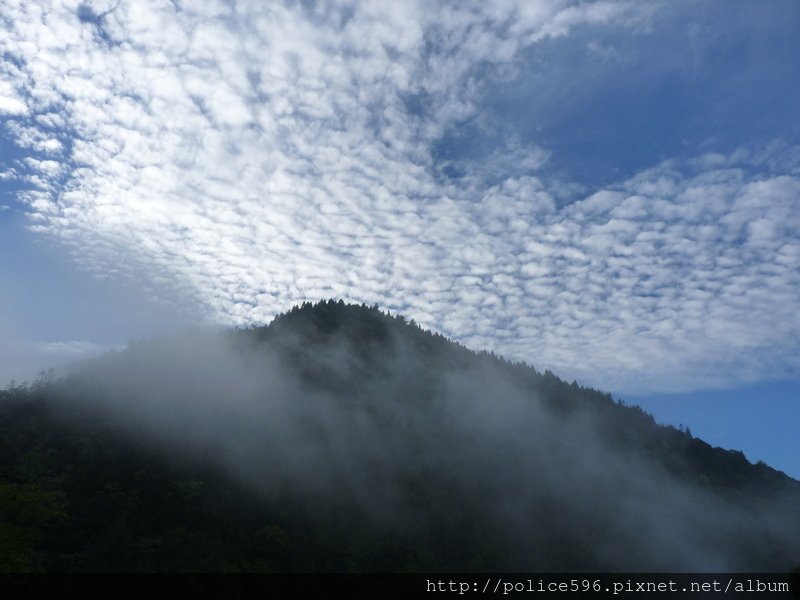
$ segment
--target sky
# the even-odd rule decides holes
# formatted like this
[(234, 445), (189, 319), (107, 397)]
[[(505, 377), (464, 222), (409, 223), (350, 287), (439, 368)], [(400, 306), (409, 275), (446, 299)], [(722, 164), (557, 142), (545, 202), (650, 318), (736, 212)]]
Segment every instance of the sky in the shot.
[(0, 2), (0, 383), (145, 338), (200, 323), (232, 325), (263, 323), (298, 303), (332, 297), (382, 306), (476, 349), (488, 349), (641, 404), (665, 422), (689, 424), (695, 434), (800, 476), (800, 444), (785, 425), (800, 419), (800, 57), (800, 4), (784, 0), (630, 1), (356, 2), (152, 1)]

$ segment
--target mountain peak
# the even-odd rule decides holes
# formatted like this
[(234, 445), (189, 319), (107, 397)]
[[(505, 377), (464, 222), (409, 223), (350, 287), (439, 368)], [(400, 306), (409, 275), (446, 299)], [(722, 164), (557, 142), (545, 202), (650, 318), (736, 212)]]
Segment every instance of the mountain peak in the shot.
[[(267, 325), (227, 335), (212, 332), (156, 341), (108, 357), (70, 379), (36, 387), (0, 391), (0, 492), (0, 510), (23, 515), (20, 491), (35, 490), (42, 521), (13, 523), (26, 545), (18, 550), (52, 570), (210, 570), (234, 567), (239, 570), (514, 571), (781, 570), (800, 555), (800, 484), (764, 465), (751, 465), (741, 453), (714, 448), (684, 431), (659, 425), (643, 410), (614, 402), (611, 396), (495, 356), (472, 351), (378, 308), (328, 300), (296, 306)], [(59, 521), (59, 498), (65, 498), (63, 521)]]

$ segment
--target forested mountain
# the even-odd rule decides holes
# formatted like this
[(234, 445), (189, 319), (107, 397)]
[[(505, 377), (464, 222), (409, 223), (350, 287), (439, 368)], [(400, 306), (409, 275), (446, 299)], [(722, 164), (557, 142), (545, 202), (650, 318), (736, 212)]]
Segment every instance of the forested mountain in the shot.
[(476, 353), (378, 309), (328, 301), (296, 307), (264, 327), (224, 332), (198, 332), (136, 344), (85, 365), (68, 377), (0, 391), (0, 569), (7, 571), (446, 571), (787, 570), (800, 562), (800, 483), (761, 463), (753, 465), (739, 452), (714, 448), (684, 431), (659, 425), (641, 409), (616, 403), (610, 396), (486, 353)]

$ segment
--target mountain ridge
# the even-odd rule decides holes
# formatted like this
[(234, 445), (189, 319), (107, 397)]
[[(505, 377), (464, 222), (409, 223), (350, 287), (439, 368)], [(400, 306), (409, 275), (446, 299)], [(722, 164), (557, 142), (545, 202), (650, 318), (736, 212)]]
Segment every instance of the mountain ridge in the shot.
[[(269, 340), (273, 334), (273, 330), (296, 324), (305, 325), (308, 315), (312, 315), (328, 334), (340, 331), (348, 332), (348, 327), (357, 327), (367, 321), (374, 331), (378, 327), (384, 339), (393, 326), (395, 332), (406, 327), (415, 336), (419, 346), (431, 350), (435, 348), (441, 350), (448, 345), (457, 348), (460, 355), (492, 361), (506, 369), (509, 375), (522, 378), (537, 379), (539, 387), (547, 387), (548, 383), (555, 386), (568, 386), (596, 402), (604, 404), (612, 403), (636, 415), (644, 415), (643, 421), (649, 422), (663, 429), (685, 435), (686, 431), (667, 425), (658, 424), (652, 415), (634, 404), (630, 405), (620, 401), (614, 401), (611, 394), (573, 382), (569, 383), (549, 370), (540, 371), (525, 361), (511, 361), (491, 351), (478, 351), (472, 350), (440, 333), (425, 329), (417, 325), (413, 319), (409, 320), (399, 314), (384, 313), (377, 305), (349, 304), (342, 300), (328, 299), (316, 303), (306, 302), (276, 316), (269, 325), (248, 328), (261, 340)], [(688, 434), (689, 438), (701, 442), (711, 448), (732, 455), (737, 460), (745, 455), (741, 450), (716, 447)], [(761, 461), (754, 463), (748, 460), (752, 466), (768, 469), (795, 482), (799, 481)], [(379, 324), (386, 326), (381, 331)]]
[(761, 463), (752, 465), (741, 452), (718, 449), (606, 394), (485, 352), (476, 352), (378, 308), (329, 300), (297, 306), (266, 325), (222, 333), (204, 332), (139, 343), (95, 361), (67, 379), (0, 391), (0, 508), (5, 509), (6, 547), (0, 543), (0, 563), (5, 569), (67, 571), (149, 570), (342, 571), (453, 570), (583, 571), (600, 570), (784, 570), (800, 560), (800, 483)]

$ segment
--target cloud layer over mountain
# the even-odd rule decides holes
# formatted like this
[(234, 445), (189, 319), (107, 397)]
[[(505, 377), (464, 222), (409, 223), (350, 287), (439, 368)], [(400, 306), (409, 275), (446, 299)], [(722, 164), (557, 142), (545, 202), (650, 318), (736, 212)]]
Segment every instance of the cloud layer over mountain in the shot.
[[(643, 415), (583, 390), (569, 402), (555, 390), (571, 389), (565, 382), (539, 389), (497, 360), (473, 355), (451, 344), (424, 346), (412, 327), (392, 328), (392, 320), (341, 307), (339, 317), (332, 308), (310, 311), (269, 332), (196, 333), (139, 345), (87, 365), (86, 369), (50, 388), (51, 395), (65, 394), (64, 413), (73, 415), (76, 425), (100, 421), (151, 454), (177, 460), (193, 457), (220, 468), (257, 494), (310, 508), (316, 516), (367, 525), (379, 547), (399, 538), (424, 547), (439, 527), (443, 545), (466, 544), (450, 557), (457, 569), (475, 559), (490, 570), (541, 570), (714, 571), (752, 569), (758, 559), (775, 568), (797, 549), (797, 511), (784, 495), (790, 488), (767, 488), (767, 477), (743, 460), (733, 472), (721, 449), (712, 461), (688, 434), (652, 430)], [(615, 429), (626, 423), (630, 429), (626, 438)], [(323, 334), (333, 322), (340, 326), (336, 332)], [(672, 466), (663, 464), (663, 454), (670, 454)]]

